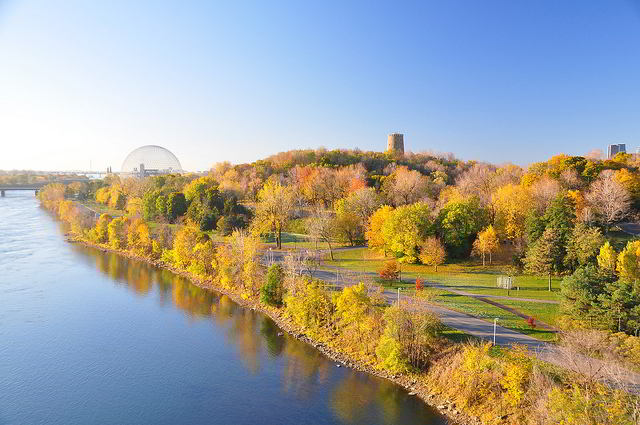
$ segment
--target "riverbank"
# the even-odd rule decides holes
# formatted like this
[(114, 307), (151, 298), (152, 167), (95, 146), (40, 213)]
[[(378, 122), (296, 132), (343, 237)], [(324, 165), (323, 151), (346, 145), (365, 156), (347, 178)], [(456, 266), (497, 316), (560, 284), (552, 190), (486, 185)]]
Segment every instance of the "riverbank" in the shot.
[(424, 374), (392, 374), (367, 364), (325, 343), (317, 341), (306, 334), (305, 330), (295, 324), (281, 309), (264, 305), (257, 299), (247, 298), (238, 293), (217, 285), (212, 279), (203, 279), (189, 272), (162, 261), (139, 255), (127, 250), (115, 249), (109, 246), (90, 242), (67, 233), (65, 237), (67, 242), (81, 245), (105, 252), (111, 252), (126, 258), (147, 263), (155, 267), (167, 270), (188, 280), (196, 286), (219, 293), (228, 297), (240, 306), (257, 311), (267, 316), (276, 323), (279, 328), (294, 338), (311, 346), (336, 363), (336, 367), (346, 367), (384, 379), (388, 380), (402, 387), (412, 396), (420, 398), (423, 402), (432, 407), (445, 417), (451, 425), (474, 425), (482, 423), (456, 408), (455, 404), (433, 392), (428, 387)]

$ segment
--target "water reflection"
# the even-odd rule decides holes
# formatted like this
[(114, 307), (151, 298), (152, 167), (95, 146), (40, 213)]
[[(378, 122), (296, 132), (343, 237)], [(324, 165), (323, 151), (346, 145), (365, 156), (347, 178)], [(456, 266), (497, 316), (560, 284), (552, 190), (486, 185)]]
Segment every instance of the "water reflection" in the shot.
[(193, 320), (212, 320), (218, 329), (224, 329), (225, 341), (233, 345), (247, 370), (254, 376), (261, 371), (261, 361), (282, 360), (281, 390), (297, 399), (308, 401), (315, 398), (323, 385), (333, 385), (330, 391), (328, 403), (339, 423), (360, 424), (375, 422), (392, 424), (417, 422), (435, 424), (444, 423), (442, 419), (435, 417), (432, 410), (397, 386), (387, 381), (350, 370), (338, 368), (311, 346), (298, 341), (286, 334), (278, 337), (280, 330), (270, 318), (254, 311), (241, 307), (226, 296), (194, 285), (184, 278), (166, 270), (156, 268), (145, 263), (125, 258), (109, 252), (76, 246), (74, 250), (119, 285), (126, 287), (139, 296), (156, 298), (160, 304), (171, 303)]

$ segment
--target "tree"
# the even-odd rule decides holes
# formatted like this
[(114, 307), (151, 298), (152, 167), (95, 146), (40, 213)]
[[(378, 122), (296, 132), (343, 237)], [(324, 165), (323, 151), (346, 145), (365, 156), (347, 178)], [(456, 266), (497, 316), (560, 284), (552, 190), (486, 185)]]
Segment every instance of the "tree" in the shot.
[(567, 248), (567, 253), (564, 260), (565, 266), (573, 270), (579, 267), (595, 261), (601, 247), (605, 241), (599, 229), (594, 227), (591, 227), (579, 221), (574, 228), (568, 241)]
[(621, 279), (633, 282), (637, 280), (640, 276), (640, 241), (637, 240), (628, 242), (624, 249), (618, 255), (616, 266), (616, 270), (620, 278)]
[(163, 195), (160, 195), (156, 197), (155, 207), (157, 215), (159, 215), (166, 218), (167, 216), (167, 197)]
[(154, 220), (157, 214), (156, 205), (158, 194), (156, 191), (148, 191), (143, 195), (142, 200), (142, 215), (145, 220), (150, 221)]
[(109, 241), (108, 228), (109, 224), (112, 220), (111, 216), (107, 214), (101, 214), (97, 221), (94, 229), (93, 236), (93, 241), (97, 243), (106, 243)]
[(561, 238), (559, 233), (554, 227), (548, 227), (544, 232), (542, 236), (528, 251), (524, 259), (525, 266), (525, 270), (532, 274), (550, 274), (561, 270), (563, 255), (561, 243)]
[(592, 264), (587, 266), (578, 268), (572, 275), (564, 278), (561, 285), (561, 292), (563, 299), (562, 305), (564, 310), (569, 316), (579, 320), (588, 320), (592, 327), (594, 319), (600, 321), (602, 316), (601, 304), (598, 300), (598, 296), (603, 293), (606, 283), (609, 278), (604, 274), (599, 272)]
[(640, 317), (640, 295), (634, 288), (633, 282), (625, 279), (621, 279), (614, 282), (610, 282), (606, 285), (604, 293), (599, 295), (598, 300), (602, 305), (602, 309), (609, 318), (609, 324), (608, 328), (612, 330), (616, 329), (618, 332), (627, 331), (633, 332), (637, 329)]
[(397, 206), (411, 204), (419, 201), (427, 196), (427, 192), (429, 180), (419, 172), (414, 170), (409, 170), (406, 166), (401, 166), (393, 173), (385, 179), (382, 190), (386, 197), (393, 205)]
[(129, 222), (126, 217), (119, 217), (112, 220), (108, 225), (108, 238), (109, 244), (112, 248), (117, 249), (125, 249), (127, 245), (127, 237)]
[(444, 206), (438, 215), (438, 226), (444, 243), (452, 257), (462, 257), (468, 255), (471, 249), (471, 244), (476, 235), (486, 224), (488, 215), (485, 209), (480, 206), (477, 198), (473, 197), (464, 200), (450, 201)]
[(181, 226), (175, 237), (173, 244), (174, 257), (177, 265), (184, 268), (188, 268), (194, 258), (194, 250), (197, 244), (204, 241), (204, 235), (196, 228), (192, 226)]
[(187, 185), (184, 189), (185, 197), (189, 205), (187, 211), (187, 216), (192, 222), (197, 223), (201, 231), (206, 231), (214, 229), (224, 207), (224, 198), (220, 192), (218, 182), (208, 175), (194, 180)]
[(278, 306), (282, 305), (283, 293), (284, 271), (280, 264), (272, 264), (268, 269), (266, 281), (261, 288), (261, 302), (271, 305)]
[(404, 372), (414, 369), (424, 369), (429, 363), (430, 356), (434, 352), (437, 335), (442, 327), (441, 323), (436, 316), (429, 312), (394, 305), (386, 309), (384, 314), (385, 328), (376, 350), (376, 354), (384, 366), (395, 372)]
[(375, 250), (380, 250), (386, 255), (387, 251), (385, 248), (385, 240), (382, 231), (382, 227), (391, 215), (395, 208), (385, 205), (375, 211), (370, 217), (367, 229), (365, 233), (365, 238), (367, 239), (369, 248)]
[(338, 317), (339, 323), (347, 335), (347, 340), (352, 340), (355, 338), (348, 338), (353, 335), (358, 340), (360, 345), (364, 345), (368, 347), (369, 343), (367, 330), (371, 328), (369, 319), (369, 315), (374, 311), (373, 306), (364, 284), (361, 282), (356, 285), (345, 287), (335, 301), (336, 309), (336, 313)]
[(132, 222), (128, 229), (127, 242), (128, 247), (136, 253), (140, 255), (147, 256), (151, 254), (152, 250), (152, 242), (149, 227), (143, 220), (138, 218)]
[(446, 251), (444, 246), (439, 239), (434, 236), (426, 238), (421, 247), (420, 252), (419, 258), (422, 263), (426, 265), (433, 265), (437, 273), (437, 267), (445, 262), (446, 258)]
[(521, 246), (525, 235), (525, 222), (530, 210), (532, 201), (532, 197), (528, 189), (519, 185), (508, 184), (499, 188), (494, 194), (492, 198), (493, 207), (496, 213), (495, 220), (496, 229), (501, 236)]
[(256, 234), (262, 234), (270, 232), (275, 232), (277, 249), (281, 249), (282, 245), (281, 240), (281, 233), (283, 228), (290, 219), (293, 211), (294, 202), (294, 196), (293, 191), (290, 187), (281, 185), (280, 183), (271, 180), (266, 182), (262, 189), (258, 193), (258, 202), (256, 206), (255, 216), (252, 222), (252, 231)]
[(342, 212), (349, 212), (358, 217), (362, 228), (366, 228), (369, 218), (382, 204), (382, 199), (377, 193), (374, 188), (367, 187), (363, 187), (349, 194), (347, 197), (337, 201), (335, 209), (338, 216)]
[(401, 262), (416, 263), (419, 252), (419, 247), (424, 239), (429, 235), (433, 233), (429, 205), (419, 202), (414, 204), (401, 206), (394, 210), (382, 226), (382, 233), (385, 245), (385, 249), (395, 254)]
[(385, 261), (382, 268), (379, 272), (380, 278), (387, 280), (398, 280), (400, 271), (397, 260), (393, 259)]
[(599, 268), (604, 272), (610, 276), (614, 275), (616, 271), (616, 266), (617, 254), (614, 249), (610, 244), (608, 240), (599, 248), (599, 253), (597, 257), (597, 263)]
[(173, 222), (180, 216), (184, 215), (187, 210), (187, 205), (185, 197), (183, 193), (179, 192), (175, 192), (170, 194), (167, 200), (167, 216), (170, 221)]
[(357, 215), (349, 211), (341, 209), (336, 210), (335, 225), (335, 232), (342, 242), (348, 242), (351, 246), (355, 246), (358, 244), (363, 242), (364, 238), (364, 229), (361, 221)]
[(318, 208), (313, 213), (309, 218), (306, 226), (309, 234), (314, 239), (324, 241), (328, 244), (331, 260), (333, 260), (332, 241), (333, 238), (336, 233), (336, 220), (332, 212)]
[(485, 255), (488, 253), (490, 257), (490, 265), (492, 261), (491, 256), (493, 252), (497, 251), (499, 247), (499, 240), (497, 234), (492, 225), (489, 225), (486, 229), (480, 232), (477, 237), (473, 244), (473, 252), (477, 255), (482, 257), (483, 265), (485, 267)]
[(619, 221), (627, 215), (630, 207), (631, 201), (628, 191), (616, 178), (611, 170), (607, 170), (602, 172), (601, 176), (592, 184), (590, 189), (586, 196), (586, 198), (591, 208), (595, 211), (599, 221), (603, 224), (606, 233), (609, 229), (611, 225)]

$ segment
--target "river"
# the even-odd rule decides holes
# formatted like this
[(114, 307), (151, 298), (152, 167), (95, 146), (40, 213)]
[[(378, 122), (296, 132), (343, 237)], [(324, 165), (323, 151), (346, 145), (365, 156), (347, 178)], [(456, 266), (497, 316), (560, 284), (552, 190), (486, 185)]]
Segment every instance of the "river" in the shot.
[(391, 382), (338, 366), (311, 347), (286, 335), (278, 336), (279, 329), (268, 317), (237, 305), (226, 296), (199, 288), (173, 273), (109, 253), (64, 242), (62, 225), (41, 207), (31, 192), (9, 192), (0, 201), (0, 425), (51, 424), (418, 424), (445, 424), (445, 420), (421, 401)]

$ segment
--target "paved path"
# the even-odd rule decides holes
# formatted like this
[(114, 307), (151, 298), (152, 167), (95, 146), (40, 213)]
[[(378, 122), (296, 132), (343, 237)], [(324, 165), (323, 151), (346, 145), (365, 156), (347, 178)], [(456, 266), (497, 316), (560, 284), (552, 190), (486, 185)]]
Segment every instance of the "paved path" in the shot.
[[(496, 325), (495, 330), (495, 344), (503, 346), (524, 345), (540, 359), (562, 367), (576, 370), (580, 368), (567, 363), (566, 359), (555, 345), (541, 341), (521, 333)], [(428, 303), (424, 302), (421, 306), (431, 311), (438, 316), (442, 323), (447, 326), (486, 341), (493, 341), (494, 335), (494, 324), (466, 314)], [(339, 287), (345, 287), (354, 284), (354, 280), (345, 280), (339, 273), (342, 269), (335, 271), (325, 269), (314, 271), (313, 277), (335, 285)], [(624, 370), (613, 385), (625, 385), (626, 389), (636, 394), (640, 394), (640, 374)], [(382, 294), (389, 304), (399, 301), (397, 292), (386, 288)], [(400, 302), (415, 303), (418, 298), (400, 294)], [(271, 253), (273, 261), (279, 262), (283, 261), (284, 253), (275, 251)], [(354, 271), (353, 276), (363, 275)], [(449, 286), (444, 288), (450, 290)]]
[(618, 224), (618, 227), (624, 232), (635, 236), (640, 235), (640, 223), (625, 222), (627, 223), (622, 223)]

